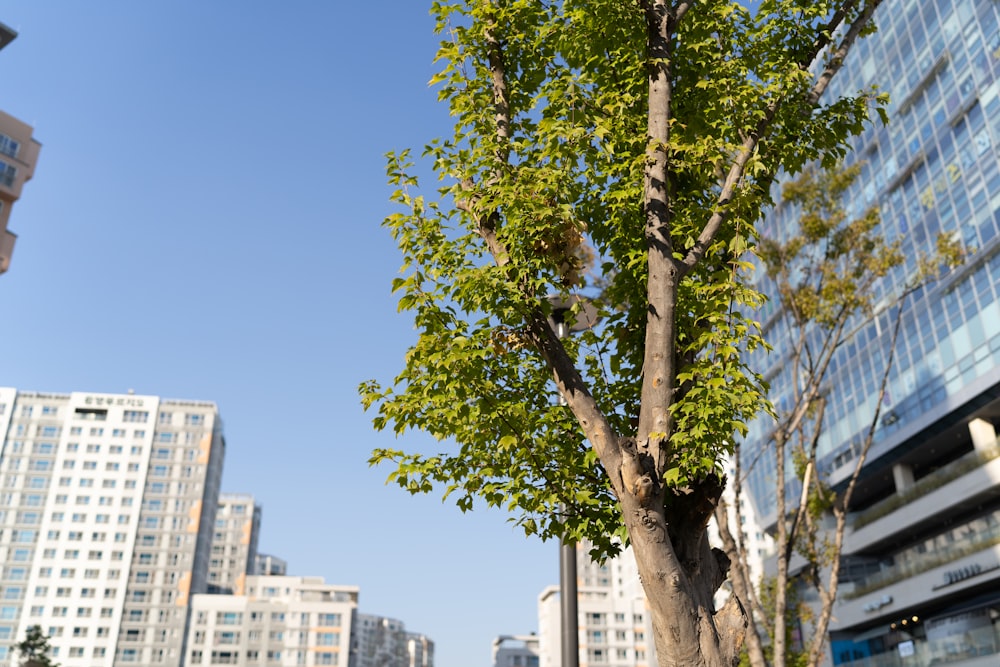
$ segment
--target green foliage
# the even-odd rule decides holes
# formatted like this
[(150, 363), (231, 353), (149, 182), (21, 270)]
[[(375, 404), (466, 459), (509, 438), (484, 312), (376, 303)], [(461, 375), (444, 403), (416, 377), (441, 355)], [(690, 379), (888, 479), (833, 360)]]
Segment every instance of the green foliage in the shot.
[(20, 656), (23, 665), (31, 662), (33, 666), (44, 667), (60, 667), (49, 656), (51, 649), (48, 637), (39, 625), (29, 626), (26, 632), (25, 639), (13, 646)]
[[(768, 666), (774, 662), (774, 632), (779, 631), (784, 634), (786, 651), (785, 649), (784, 664), (788, 667), (806, 667), (808, 663), (808, 653), (802, 644), (801, 637), (797, 637), (794, 631), (805, 632), (814, 615), (812, 606), (803, 600), (796, 581), (786, 586), (784, 593), (786, 601), (784, 620), (780, 628), (767, 627), (767, 633), (770, 639), (763, 648)], [(762, 609), (769, 619), (774, 616), (778, 586), (774, 577), (763, 577), (757, 588)], [(745, 652), (740, 661), (740, 667), (747, 667), (751, 664)]]
[[(442, 38), (434, 83), (455, 121), (454, 135), (427, 144), (423, 154), (441, 183), (434, 198), (423, 197), (408, 151), (388, 155), (388, 173), (400, 211), (384, 221), (403, 253), (402, 273), (393, 283), (400, 310), (412, 313), (418, 334), (401, 373), (389, 385), (368, 381), (360, 387), (364, 408), (374, 410), (376, 429), (423, 430), (443, 441), (442, 452), (432, 455), (379, 448), (370, 461), (394, 466), (389, 479), (414, 494), (440, 489), (466, 511), (477, 501), (507, 509), (528, 534), (591, 539), (599, 551), (614, 550), (615, 538), (625, 538), (607, 472), (585, 438), (577, 418), (559, 400), (533, 318), (538, 311), (551, 315), (549, 295), (585, 294), (596, 304), (601, 322), (562, 343), (580, 373), (580, 391), (588, 391), (615, 433), (632, 434), (639, 411), (646, 337), (649, 240), (643, 202), (649, 131), (647, 125), (649, 73), (659, 63), (648, 55), (646, 19), (642, 4), (603, 0), (438, 2), (431, 6)], [(708, 218), (721, 210), (726, 220), (678, 289), (676, 349), (679, 364), (670, 411), (674, 419), (663, 485), (681, 488), (715, 470), (734, 437), (766, 405), (764, 381), (745, 362), (745, 352), (764, 345), (752, 313), (762, 299), (748, 284), (746, 255), (757, 244), (755, 225), (778, 170), (795, 171), (811, 161), (835, 162), (845, 151), (845, 137), (861, 129), (876, 98), (873, 90), (822, 105), (808, 99), (814, 80), (809, 53), (839, 2), (798, 0), (766, 0), (755, 15), (737, 2), (711, 0), (692, 4), (672, 39), (670, 140), (665, 148), (669, 158), (670, 242), (678, 261), (694, 249)], [(722, 183), (749, 136), (759, 139), (730, 195), (720, 202)]]

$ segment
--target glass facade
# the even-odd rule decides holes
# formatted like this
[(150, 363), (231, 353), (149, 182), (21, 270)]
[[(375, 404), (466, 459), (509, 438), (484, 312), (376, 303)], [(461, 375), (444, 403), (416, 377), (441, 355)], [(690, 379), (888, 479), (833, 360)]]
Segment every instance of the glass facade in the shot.
[[(921, 419), (940, 418), (973, 399), (969, 394), (1000, 373), (1000, 102), (1000, 4), (989, 0), (888, 0), (876, 13), (878, 32), (858, 43), (831, 87), (830, 95), (850, 94), (874, 85), (891, 94), (889, 125), (875, 124), (853, 140), (847, 164), (861, 163), (861, 174), (844, 199), (849, 212), (857, 215), (873, 204), (881, 210), (881, 228), (887, 238), (900, 239), (906, 261), (875, 286), (876, 316), (866, 322), (858, 321), (855, 335), (842, 346), (831, 363), (825, 432), (819, 450), (821, 469), (830, 473), (853, 461), (874, 412), (880, 378), (887, 360), (889, 332), (895, 319), (902, 287), (916, 271), (919, 254), (932, 252), (939, 233), (960, 240), (970, 254), (965, 264), (907, 299), (888, 392), (871, 456), (876, 459), (901, 443), (904, 431)], [(747, 480), (761, 517), (774, 521), (774, 454), (754, 447), (766, 437), (767, 422), (756, 421), (743, 453), (755, 461)], [(767, 369), (776, 405), (786, 405), (790, 387), (790, 369), (780, 367), (782, 342), (789, 339), (789, 323), (772, 301), (760, 316), (775, 352), (756, 365)], [(782, 230), (795, 229), (797, 210), (780, 206), (765, 222), (764, 235), (780, 238)]]

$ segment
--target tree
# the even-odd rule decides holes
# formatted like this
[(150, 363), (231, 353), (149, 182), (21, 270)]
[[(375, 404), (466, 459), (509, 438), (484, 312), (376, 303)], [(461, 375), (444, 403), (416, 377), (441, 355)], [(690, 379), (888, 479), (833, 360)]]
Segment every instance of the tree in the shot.
[[(440, 487), (465, 511), (478, 499), (508, 509), (528, 534), (592, 542), (597, 556), (613, 552), (621, 539), (631, 543), (650, 604), (658, 659), (662, 665), (731, 665), (738, 660), (747, 618), (736, 597), (715, 611), (712, 596), (727, 576), (728, 558), (708, 545), (705, 528), (724, 486), (718, 463), (750, 419), (767, 406), (763, 382), (743, 356), (763, 344), (752, 313), (762, 297), (748, 284), (746, 253), (755, 245), (755, 226), (776, 174), (819, 160), (831, 164), (844, 154), (846, 137), (859, 131), (880, 101), (874, 90), (827, 101), (823, 95), (855, 41), (866, 31), (879, 0), (765, 0), (754, 10), (732, 1), (472, 0), (432, 4), (442, 42), (436, 83), (455, 120), (454, 137), (433, 141), (424, 152), (443, 184), (432, 198), (421, 195), (408, 152), (389, 155), (389, 177), (402, 210), (385, 220), (404, 255), (403, 274), (392, 283), (401, 309), (412, 313), (419, 334), (399, 376), (387, 388), (372, 380), (361, 387), (364, 406), (377, 409), (375, 428), (422, 429), (455, 446), (437, 455), (378, 449), (371, 460), (395, 465), (389, 478), (414, 494)], [(559, 339), (551, 318), (583, 318), (579, 295), (590, 297), (602, 321), (575, 338)], [(553, 314), (552, 299), (577, 304)]]
[[(733, 562), (732, 579), (734, 592), (750, 610), (747, 652), (751, 667), (798, 665), (816, 667), (824, 660), (826, 637), (837, 593), (840, 562), (851, 498), (876, 433), (891, 372), (900, 327), (909, 295), (937, 278), (941, 268), (960, 264), (964, 253), (956, 240), (940, 235), (934, 252), (911, 258), (908, 267), (899, 242), (884, 238), (877, 208), (870, 208), (853, 220), (844, 209), (848, 190), (861, 172), (861, 162), (848, 167), (829, 170), (810, 168), (800, 178), (783, 185), (784, 205), (797, 212), (798, 230), (782, 229), (784, 241), (764, 233), (759, 250), (777, 307), (776, 316), (787, 324), (786, 341), (773, 364), (779, 370), (786, 408), (776, 411), (776, 420), (766, 440), (747, 453), (754, 462), (763, 450), (773, 449), (776, 466), (776, 576), (754, 590), (741, 534), (731, 535), (726, 504), (720, 503), (716, 516), (725, 550)], [(818, 472), (817, 455), (829, 392), (834, 390), (827, 375), (837, 349), (875, 323), (877, 284), (881, 281), (890, 288), (882, 303), (888, 305), (892, 324), (882, 335), (881, 377), (870, 420), (845, 489), (839, 495), (826, 485)], [(803, 651), (793, 650), (787, 638), (792, 619), (811, 626)], [(798, 600), (797, 586), (812, 587), (819, 602), (815, 608)], [(737, 508), (741, 491), (741, 461), (737, 455), (734, 493)], [(793, 583), (791, 568), (793, 555), (801, 557), (800, 574)], [(894, 283), (892, 272), (908, 270), (910, 280)], [(788, 504), (788, 494), (799, 495), (796, 504)]]
[(49, 657), (51, 649), (48, 638), (40, 626), (34, 625), (27, 629), (25, 639), (15, 645), (14, 648), (20, 655), (23, 667), (58, 667), (58, 663), (53, 662)]

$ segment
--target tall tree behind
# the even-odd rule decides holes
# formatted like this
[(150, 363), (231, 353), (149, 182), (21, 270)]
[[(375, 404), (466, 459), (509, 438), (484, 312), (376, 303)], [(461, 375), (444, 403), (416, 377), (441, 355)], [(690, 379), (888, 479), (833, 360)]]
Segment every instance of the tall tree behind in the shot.
[[(788, 324), (786, 341), (775, 341), (774, 365), (784, 374), (783, 386), (790, 391), (767, 439), (750, 452), (750, 465), (755, 465), (762, 450), (773, 448), (776, 467), (776, 576), (763, 584), (768, 600), (764, 604), (750, 577), (747, 553), (740, 535), (732, 536), (724, 502), (716, 509), (724, 548), (732, 560), (733, 591), (751, 611), (747, 647), (751, 666), (798, 664), (816, 667), (824, 660), (826, 636), (838, 587), (839, 567), (851, 497), (874, 437), (891, 371), (903, 313), (909, 293), (936, 279), (941, 269), (959, 264), (964, 256), (959, 244), (945, 235), (938, 238), (935, 254), (919, 258), (911, 280), (900, 286), (891, 299), (892, 324), (883, 334), (884, 362), (871, 420), (844, 492), (836, 494), (825, 484), (817, 468), (818, 447), (824, 431), (827, 393), (833, 391), (827, 375), (836, 352), (868, 323), (875, 314), (874, 285), (904, 263), (899, 240), (885, 239), (876, 207), (851, 220), (846, 212), (844, 197), (861, 172), (861, 163), (825, 171), (815, 167), (783, 187), (783, 204), (798, 211), (798, 229), (782, 229), (782, 241), (767, 236), (758, 248), (770, 279), (779, 313)], [(808, 627), (802, 652), (788, 646), (788, 621), (790, 616)], [(815, 607), (798, 601), (794, 588), (798, 583), (813, 589), (820, 603)], [(740, 507), (742, 462), (738, 456), (734, 484), (735, 508)], [(794, 585), (791, 580), (790, 565), (795, 554), (804, 564)], [(797, 492), (797, 502), (788, 503), (788, 496)], [(832, 528), (824, 520), (832, 515)]]
[[(425, 151), (443, 184), (434, 199), (421, 196), (406, 152), (390, 156), (389, 173), (401, 211), (385, 221), (404, 254), (403, 275), (393, 282), (401, 310), (411, 311), (420, 337), (407, 354), (405, 368), (389, 388), (370, 381), (361, 387), (365, 407), (376, 406), (375, 428), (422, 429), (456, 446), (434, 455), (379, 449), (371, 459), (396, 465), (389, 478), (414, 493), (441, 487), (466, 511), (477, 497), (510, 510), (528, 534), (591, 541), (599, 554), (612, 552), (619, 537), (631, 541), (650, 605), (659, 662), (665, 665), (731, 665), (738, 660), (746, 618), (735, 597), (716, 613), (712, 596), (727, 575), (728, 559), (708, 546), (705, 529), (723, 487), (718, 461), (767, 401), (760, 380), (740, 352), (762, 344), (751, 314), (761, 298), (746, 283), (744, 254), (754, 245), (756, 223), (776, 173), (819, 160), (831, 163), (843, 154), (846, 137), (861, 130), (876, 99), (872, 90), (848, 98), (820, 101), (851, 47), (866, 28), (880, 0), (764, 0), (754, 13), (736, 2), (478, 0), (432, 4), (442, 41), (436, 82), (456, 122), (454, 137), (432, 142)], [(552, 303), (572, 303), (579, 293), (591, 296), (601, 321), (576, 339), (559, 339), (552, 324), (554, 314), (575, 323), (591, 314), (579, 306), (553, 314)], [(592, 248), (601, 288), (583, 271), (582, 248)]]

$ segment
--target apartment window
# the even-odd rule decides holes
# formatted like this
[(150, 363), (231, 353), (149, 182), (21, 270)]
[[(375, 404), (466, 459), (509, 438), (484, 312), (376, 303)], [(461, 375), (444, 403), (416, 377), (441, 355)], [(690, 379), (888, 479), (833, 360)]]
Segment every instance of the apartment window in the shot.
[(216, 617), (216, 623), (222, 625), (238, 625), (242, 623), (242, 613), (234, 612), (217, 612)]
[(339, 633), (327, 632), (322, 632), (316, 634), (316, 644), (322, 646), (334, 646), (339, 644)]
[(330, 652), (320, 652), (316, 654), (316, 665), (337, 665), (337, 654)]
[[(89, 431), (90, 436), (98, 437), (103, 436), (104, 430), (102, 427), (92, 427)], [(96, 444), (88, 444), (86, 452), (95, 453), (100, 450), (100, 446)]]
[(108, 489), (113, 488), (117, 485), (116, 484), (115, 480), (109, 479), (105, 479), (102, 483), (102, 488)]
[(35, 617), (42, 616), (44, 613), (44, 606), (32, 606), (30, 610), (30, 616)]
[(149, 414), (148, 411), (125, 410), (123, 413), (123, 422), (143, 423), (147, 422)]
[[(6, 135), (0, 134), (0, 152), (10, 157), (15, 158), (18, 156), (20, 145), (17, 141)], [(2, 414), (3, 410), (0, 410), (0, 414)]]
[(318, 620), (317, 625), (325, 627), (337, 627), (341, 625), (341, 615), (338, 613), (320, 613), (318, 616)]

